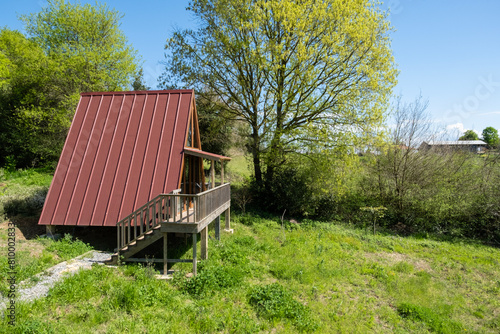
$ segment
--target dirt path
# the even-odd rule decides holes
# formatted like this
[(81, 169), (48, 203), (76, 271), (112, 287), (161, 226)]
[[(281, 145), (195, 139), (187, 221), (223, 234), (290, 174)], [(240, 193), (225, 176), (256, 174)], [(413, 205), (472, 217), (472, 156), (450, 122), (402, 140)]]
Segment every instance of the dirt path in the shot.
[[(95, 251), (89, 251), (89, 252), (67, 261), (62, 262), (52, 267), (47, 269), (42, 273), (40, 273), (35, 276), (35, 280), (31, 279), (22, 282), (17, 286), (16, 301), (30, 302), (38, 298), (45, 297), (50, 289), (58, 282), (69, 275), (73, 275), (80, 270), (86, 270), (91, 268), (94, 263), (102, 264), (111, 258), (111, 253)], [(9, 300), (3, 299), (0, 302), (0, 310), (5, 309), (7, 301)], [(35, 285), (32, 281), (36, 281)]]

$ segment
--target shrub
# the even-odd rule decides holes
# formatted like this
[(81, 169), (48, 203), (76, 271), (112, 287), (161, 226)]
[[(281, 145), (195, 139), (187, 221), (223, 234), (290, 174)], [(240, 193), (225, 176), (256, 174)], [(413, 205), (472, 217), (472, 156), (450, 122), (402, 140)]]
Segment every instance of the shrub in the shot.
[(297, 166), (289, 165), (285, 165), (275, 170), (274, 178), (266, 181), (265, 187), (259, 188), (255, 182), (252, 182), (250, 186), (253, 199), (252, 205), (277, 213), (282, 213), (286, 210), (286, 215), (305, 215), (311, 210), (311, 204), (312, 192), (308, 182), (308, 178), (304, 171)]
[(35, 319), (28, 319), (23, 321), (16, 326), (14, 332), (12, 333), (33, 334), (50, 334), (57, 333), (53, 326), (48, 323), (41, 320)]
[(34, 216), (38, 214), (43, 207), (44, 203), (48, 190), (47, 188), (39, 188), (37, 189), (27, 189), (23, 192), (18, 193), (12, 196), (7, 196), (3, 199), (4, 205), (4, 210), (7, 215), (12, 216), (20, 215), (29, 216)]
[(181, 289), (194, 296), (199, 296), (208, 295), (217, 290), (236, 286), (240, 284), (243, 278), (243, 272), (237, 268), (228, 266), (224, 267), (214, 267), (200, 268), (200, 270), (196, 276), (182, 280), (180, 284)]
[(267, 285), (257, 285), (249, 292), (248, 296), (249, 302), (260, 316), (270, 319), (289, 319), (300, 331), (313, 331), (319, 327), (314, 320), (310, 317), (308, 308), (294, 299), (291, 293), (286, 290), (282, 285), (275, 283)]

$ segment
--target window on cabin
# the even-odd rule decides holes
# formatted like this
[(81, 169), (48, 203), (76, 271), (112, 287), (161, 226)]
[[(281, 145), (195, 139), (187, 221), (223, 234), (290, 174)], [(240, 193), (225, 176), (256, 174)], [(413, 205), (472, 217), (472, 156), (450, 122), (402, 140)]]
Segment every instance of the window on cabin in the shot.
[(207, 189), (204, 183), (203, 166), (203, 159), (198, 157), (190, 156), (186, 155), (184, 163), (184, 170), (182, 176), (182, 192), (186, 194), (194, 194), (199, 193)]
[(186, 146), (189, 147), (193, 147), (192, 143), (193, 139), (192, 141), (192, 135), (191, 126), (189, 126), (188, 135)]

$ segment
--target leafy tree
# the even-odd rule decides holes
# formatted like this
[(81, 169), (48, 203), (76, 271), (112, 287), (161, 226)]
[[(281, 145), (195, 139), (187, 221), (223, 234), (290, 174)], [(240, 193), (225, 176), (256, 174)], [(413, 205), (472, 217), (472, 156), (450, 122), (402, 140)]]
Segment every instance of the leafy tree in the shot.
[(0, 89), (2, 89), (7, 83), (7, 78), (9, 74), (10, 61), (4, 53), (0, 51)]
[(78, 3), (72, 4), (63, 0), (48, 0), (47, 5), (40, 12), (21, 16), (21, 20), (25, 23), (25, 28), (29, 37), (44, 49), (47, 54), (62, 65), (62, 74), (68, 79), (66, 83), (68, 94), (79, 93), (85, 91), (105, 91), (122, 90), (129, 87), (139, 70), (138, 65), (137, 52), (128, 44), (125, 36), (119, 28), (122, 16), (115, 9), (110, 9), (105, 5), (96, 3), (95, 7), (89, 4), (82, 5)]
[(197, 103), (198, 120), (200, 132), (202, 147), (204, 150), (218, 154), (227, 155), (227, 152), (231, 145), (232, 141), (232, 134), (233, 130), (232, 123), (227, 117), (221, 117), (220, 111), (217, 104), (206, 99), (200, 99)]
[(472, 130), (467, 130), (459, 139), (460, 141), (473, 140), (479, 140), (477, 133)]
[(167, 42), (166, 70), (161, 79), (163, 87), (182, 85), (195, 88), (202, 98), (218, 102), (220, 110), (248, 124), (250, 129), (248, 137), (256, 182), (262, 186), (264, 178), (272, 181), (276, 169), (285, 164), (288, 152), (308, 152), (347, 146), (381, 122), (387, 99), (395, 82), (396, 74), (388, 35), (390, 28), (383, 13), (369, 0), (347, 2), (338, 0), (307, 1), (285, 0), (256, 0), (243, 2), (238, 0), (192, 0), (188, 8), (199, 21), (199, 30), (177, 30)]
[(1, 159), (0, 163), (4, 163), (6, 158), (15, 159), (20, 166), (27, 166), (48, 160), (56, 160), (65, 138), (65, 131), (69, 127), (71, 116), (63, 107), (67, 104), (63, 96), (59, 95), (54, 74), (57, 70), (58, 64), (44, 54), (42, 49), (33, 42), (27, 39), (20, 32), (3, 29), (0, 32), (0, 50), (8, 60), (8, 70), (3, 87), (0, 91), (0, 116), (2, 120), (0, 127), (0, 155)]
[(29, 38), (18, 32), (5, 28), (0, 31), (0, 116), (2, 120), (0, 127), (0, 165), (15, 158), (18, 168), (40, 164), (52, 164), (57, 161), (81, 93), (87, 91), (122, 90), (129, 87), (138, 68), (136, 53), (128, 43), (119, 28), (120, 14), (102, 5), (93, 6), (67, 3), (62, 0), (49, 0), (47, 5), (41, 12), (23, 16)]
[(499, 136), (498, 134), (498, 130), (492, 127), (486, 127), (482, 132), (482, 136), (484, 141), (487, 143), (489, 148), (496, 148), (499, 146), (500, 142)]
[(151, 87), (147, 86), (144, 80), (143, 68), (142, 70), (142, 67), (134, 77), (134, 79), (132, 83), (132, 89), (135, 91), (140, 91), (149, 90), (150, 88)]

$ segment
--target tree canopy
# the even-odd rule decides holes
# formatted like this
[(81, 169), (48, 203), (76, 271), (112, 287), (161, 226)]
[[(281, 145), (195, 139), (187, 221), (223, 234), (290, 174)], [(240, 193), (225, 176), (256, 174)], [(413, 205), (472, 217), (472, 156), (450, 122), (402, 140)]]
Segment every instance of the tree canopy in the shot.
[(82, 5), (78, 3), (72, 4), (63, 0), (48, 0), (48, 4), (39, 12), (21, 16), (21, 20), (25, 23), (26, 34), (51, 57), (62, 65), (65, 77), (69, 79), (67, 83), (69, 91), (111, 91), (122, 90), (129, 87), (139, 69), (137, 65), (137, 52), (128, 44), (125, 36), (119, 28), (122, 15), (114, 9), (109, 9), (106, 5), (97, 3), (93, 6), (89, 4)]
[(498, 134), (498, 130), (492, 127), (486, 127), (482, 132), (482, 136), (484, 141), (488, 144), (489, 148), (496, 148), (499, 146), (500, 142), (499, 136)]
[(468, 130), (460, 137), (459, 138), (460, 141), (473, 140), (479, 140), (478, 134), (474, 131), (472, 130)]
[(166, 70), (161, 80), (164, 87), (179, 86), (194, 87), (201, 97), (217, 103), (220, 110), (247, 123), (249, 127), (249, 147), (252, 155), (256, 182), (262, 183), (264, 172), (266, 180), (272, 179), (274, 170), (285, 162), (288, 152), (306, 153), (351, 144), (382, 121), (387, 99), (395, 83), (397, 74), (392, 55), (388, 33), (391, 29), (382, 12), (371, 1), (365, 0), (347, 2), (338, 0), (307, 1), (287, 0), (256, 0), (243, 2), (236, 0), (193, 0), (188, 8), (199, 21), (199, 30), (178, 30), (166, 41)]
[(121, 90), (130, 87), (133, 79), (138, 75), (139, 63), (135, 50), (128, 44), (124, 35), (119, 29), (120, 14), (102, 5), (92, 5), (71, 4), (61, 0), (49, 0), (47, 5), (40, 12), (27, 15), (21, 17), (25, 24), (27, 35), (4, 28), (0, 32), (0, 116), (2, 120), (0, 127), (0, 165), (4, 163), (6, 158), (15, 159), (19, 168), (42, 164), (51, 164), (57, 161), (81, 93), (86, 91)]
[(47, 56), (37, 44), (27, 39), (19, 32), (2, 29), (0, 33), (0, 51), (8, 60), (7, 72), (0, 93), (0, 116), (2, 120), (0, 127), (0, 156), (3, 161), (8, 157), (17, 161), (20, 166), (29, 166), (37, 163), (46, 158), (50, 160), (56, 159), (64, 141), (65, 131), (70, 125), (71, 115), (65, 114), (64, 108), (65, 100), (61, 95), (56, 83), (57, 77), (53, 75), (57, 70), (57, 63)]

